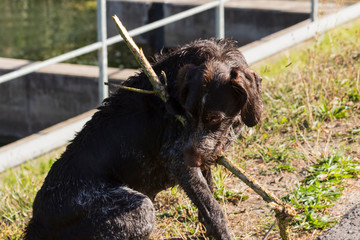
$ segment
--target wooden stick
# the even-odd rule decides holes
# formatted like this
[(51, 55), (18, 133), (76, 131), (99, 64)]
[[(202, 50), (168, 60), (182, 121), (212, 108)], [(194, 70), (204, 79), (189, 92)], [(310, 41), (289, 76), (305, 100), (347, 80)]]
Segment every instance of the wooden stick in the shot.
[(144, 71), (144, 72), (147, 76), (153, 87), (155, 94), (156, 95), (161, 98), (166, 103), (169, 97), (169, 96), (164, 86), (160, 81), (158, 77), (143, 53), (142, 49), (138, 48), (138, 47), (133, 40), (119, 19), (115, 14), (113, 17), (120, 34), (140, 65)]
[(286, 204), (275, 196), (243, 170), (234, 165), (230, 160), (228, 160), (226, 156), (221, 156), (217, 161), (218, 164), (222, 165), (243, 181), (246, 184), (251, 188), (265, 200), (272, 208), (275, 212), (276, 217), (278, 221), (278, 225), (280, 230), (280, 235), (283, 240), (290, 240), (289, 225), (292, 220), (296, 214), (296, 211), (290, 206)]

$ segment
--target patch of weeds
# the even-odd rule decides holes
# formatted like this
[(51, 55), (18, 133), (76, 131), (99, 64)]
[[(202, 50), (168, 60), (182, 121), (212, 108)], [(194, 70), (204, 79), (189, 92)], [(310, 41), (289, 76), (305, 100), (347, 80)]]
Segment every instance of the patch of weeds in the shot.
[(177, 211), (177, 212), (179, 216), (177, 219), (178, 221), (183, 222), (194, 222), (198, 221), (198, 211), (196, 207), (192, 204), (187, 204), (189, 205), (180, 205), (174, 209)]
[(358, 102), (360, 101), (360, 94), (358, 89), (354, 88), (350, 90), (352, 91), (348, 93), (348, 97), (349, 101)]
[(353, 135), (360, 135), (360, 128), (356, 128), (356, 129), (349, 130), (349, 132)]
[(279, 165), (274, 167), (274, 171), (281, 171), (294, 172), (295, 168), (290, 166), (290, 164), (281, 164), (283, 165)]
[(288, 161), (289, 155), (288, 151), (283, 147), (279, 146), (276, 147), (270, 146), (269, 145), (265, 151), (263, 150), (259, 151), (262, 153), (263, 157), (263, 159), (267, 162), (276, 161), (274, 162), (283, 163)]
[(347, 117), (347, 112), (349, 111), (349, 107), (342, 104), (337, 103), (335, 104), (331, 104), (329, 105), (325, 103), (320, 103), (320, 104), (317, 108), (316, 106), (315, 112), (317, 113), (317, 117), (321, 120), (327, 120), (342, 119)]
[(216, 168), (214, 172), (213, 176), (215, 188), (213, 195), (219, 201), (225, 203), (231, 203), (235, 205), (240, 202), (245, 200), (249, 198), (249, 196), (245, 195), (244, 195), (240, 192), (234, 192), (226, 188), (224, 184), (224, 180), (230, 176), (226, 173), (226, 172), (221, 169), (223, 168)]
[(224, 188), (223, 186), (222, 188), (218, 189), (215, 191), (214, 192), (214, 197), (219, 201), (226, 203), (231, 203), (235, 205), (242, 201), (244, 201), (248, 199), (250, 197), (246, 195), (242, 195), (244, 194), (240, 192), (234, 192)]
[(168, 211), (163, 212), (158, 214), (157, 216), (161, 219), (166, 218), (172, 218), (177, 221), (182, 222), (190, 222), (197, 221), (198, 219), (197, 213), (197, 209), (194, 205), (190, 204), (189, 205), (185, 205), (179, 204), (181, 205), (178, 205)]
[(276, 164), (276, 168), (281, 168), (284, 170), (288, 170), (292, 171), (293, 169), (294, 168), (290, 167), (290, 163), (295, 159), (299, 159), (303, 158), (300, 153), (295, 150), (293, 146), (292, 146), (295, 140), (292, 140), (287, 138), (288, 141), (286, 143), (279, 145), (272, 143), (274, 142), (269, 142), (267, 147), (262, 149), (259, 149), (258, 152), (261, 156), (262, 160), (266, 162), (267, 163), (272, 162)]
[(339, 153), (318, 160), (318, 163), (309, 168), (308, 175), (296, 189), (291, 193), (283, 197), (283, 200), (291, 203), (296, 209), (298, 213), (295, 218), (296, 220), (294, 228), (305, 230), (314, 229), (323, 229), (332, 225), (336, 221), (327, 215), (327, 208), (333, 205), (333, 202), (338, 199), (341, 195), (344, 185), (343, 179), (348, 178), (352, 178), (360, 174), (360, 165), (358, 162), (352, 161), (350, 157), (345, 157)]
[(173, 213), (168, 211), (160, 213), (156, 216), (160, 219), (167, 218), (172, 218), (173, 217)]

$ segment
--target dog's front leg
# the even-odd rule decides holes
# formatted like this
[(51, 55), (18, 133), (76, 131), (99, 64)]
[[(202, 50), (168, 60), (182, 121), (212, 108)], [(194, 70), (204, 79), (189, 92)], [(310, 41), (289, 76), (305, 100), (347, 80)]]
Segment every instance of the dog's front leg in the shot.
[(201, 213), (206, 229), (207, 227), (208, 234), (216, 239), (232, 239), (230, 233), (228, 229), (226, 220), (225, 215), (222, 210), (220, 206), (213, 196), (208, 184), (201, 171), (199, 167), (188, 167), (184, 165), (181, 161), (176, 161), (176, 163), (170, 165), (170, 170), (174, 176), (177, 180), (180, 186), (182, 187), (189, 197), (198, 208)]
[(210, 168), (209, 168), (202, 170), (202, 173), (208, 185), (211, 192), (212, 194), (214, 191), (214, 186), (212, 173)]
[[(212, 194), (214, 193), (214, 186), (213, 182), (212, 173), (210, 168), (205, 168), (207, 169), (202, 170), (202, 173), (207, 183)], [(204, 225), (205, 225), (205, 221), (203, 215), (202, 217), (201, 211), (198, 211), (198, 216), (199, 222), (200, 222)]]

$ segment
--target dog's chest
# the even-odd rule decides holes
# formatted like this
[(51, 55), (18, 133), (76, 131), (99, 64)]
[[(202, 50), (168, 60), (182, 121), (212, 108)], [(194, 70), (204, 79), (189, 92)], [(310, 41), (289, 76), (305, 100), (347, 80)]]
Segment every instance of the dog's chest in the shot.
[(120, 169), (119, 175), (117, 177), (119, 181), (133, 189), (143, 193), (150, 197), (154, 197), (158, 192), (167, 188), (175, 185), (175, 182), (164, 165), (162, 160), (158, 157), (151, 157), (147, 155), (143, 154), (137, 154), (137, 156), (132, 156), (137, 160), (132, 162), (129, 158)]

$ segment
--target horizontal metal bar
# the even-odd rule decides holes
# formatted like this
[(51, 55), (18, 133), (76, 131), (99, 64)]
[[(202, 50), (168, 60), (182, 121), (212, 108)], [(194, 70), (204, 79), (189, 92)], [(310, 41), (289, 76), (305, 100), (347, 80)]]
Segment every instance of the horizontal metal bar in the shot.
[[(68, 60), (72, 58), (77, 57), (90, 52), (100, 49), (102, 46), (101, 42), (97, 42), (86, 46), (72, 51), (58, 56), (44, 61), (39, 63), (35, 63), (29, 66), (0, 76), (0, 84), (7, 81), (20, 77), (35, 71), (42, 68), (50, 65)], [(190, 9), (160, 20), (154, 22), (129, 31), (129, 34), (133, 37), (147, 32), (166, 25), (180, 20), (199, 13), (210, 9), (215, 7), (219, 5), (219, 1), (214, 1)], [(106, 40), (106, 45), (108, 46), (118, 42), (124, 41), (123, 40), (120, 35), (118, 35), (113, 37)], [(222, 2), (226, 2), (230, 0), (225, 0)]]
[[(184, 11), (165, 18), (151, 23), (129, 31), (129, 34), (134, 37), (147, 32), (166, 25), (183, 19), (188, 17), (205, 11), (216, 7), (220, 5), (219, 1), (213, 1)], [(107, 40), (107, 44), (110, 45), (121, 41), (122, 39), (120, 35), (117, 35)], [(224, 3), (230, 0), (223, 0)]]
[(58, 124), (22, 139), (4, 146), (0, 148), (0, 173), (5, 170), (12, 167), (16, 166), (26, 161), (37, 157), (48, 152), (65, 145), (72, 139), (73, 139), (77, 132), (79, 132), (86, 122), (91, 119), (91, 116), (95, 113), (94, 109), (88, 112)]
[(342, 24), (357, 18), (360, 17), (360, 3), (358, 3), (341, 10), (337, 13), (331, 14), (308, 24), (302, 27), (296, 29), (281, 36), (267, 41), (252, 48), (243, 51), (243, 54), (248, 63), (251, 64), (261, 60), (304, 41), (314, 37), (318, 34), (320, 34)]
[(58, 56), (38, 63), (34, 63), (29, 66), (0, 76), (0, 84), (7, 81), (17, 78), (30, 73), (47, 66), (64, 61), (96, 50), (100, 48), (101, 48), (101, 42), (97, 42), (86, 46), (72, 51)]

